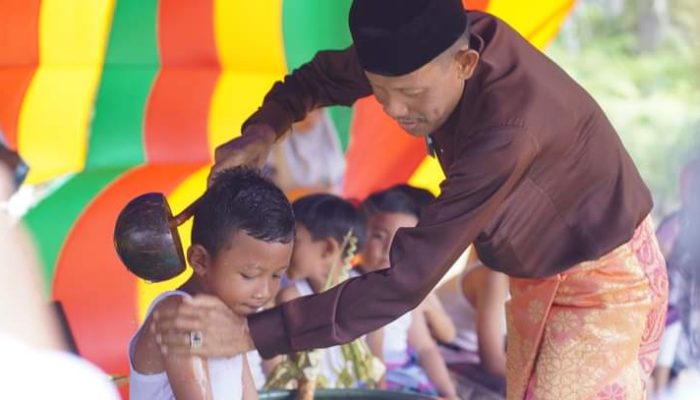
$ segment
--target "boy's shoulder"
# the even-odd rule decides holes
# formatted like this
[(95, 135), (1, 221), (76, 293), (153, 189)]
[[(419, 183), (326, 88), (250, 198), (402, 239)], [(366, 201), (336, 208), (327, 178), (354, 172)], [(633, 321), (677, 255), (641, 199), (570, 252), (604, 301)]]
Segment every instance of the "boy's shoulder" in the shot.
[(140, 337), (146, 336), (146, 337), (150, 336), (151, 330), (151, 325), (153, 322), (154, 314), (164, 312), (176, 312), (178, 308), (188, 294), (178, 291), (172, 291), (170, 292), (166, 292), (155, 298), (151, 304), (148, 312), (138, 335)]
[[(150, 304), (147, 314), (145, 317), (141, 330), (148, 328), (152, 322), (154, 314), (166, 311), (170, 311), (175, 312), (184, 299), (188, 294), (178, 291), (167, 291), (156, 297)], [(141, 335), (144, 332), (140, 332)]]
[(164, 369), (161, 352), (154, 333), (151, 328), (154, 313), (176, 308), (183, 302), (184, 294), (166, 292), (154, 300), (150, 310), (140, 329), (133, 339), (133, 351), (132, 360), (134, 369), (138, 372), (144, 374), (150, 374), (162, 372)]
[(152, 302), (151, 309), (147, 319), (151, 319), (155, 312), (177, 307), (182, 303), (185, 296), (187, 296), (184, 292), (175, 291), (171, 292), (166, 292), (162, 294)]

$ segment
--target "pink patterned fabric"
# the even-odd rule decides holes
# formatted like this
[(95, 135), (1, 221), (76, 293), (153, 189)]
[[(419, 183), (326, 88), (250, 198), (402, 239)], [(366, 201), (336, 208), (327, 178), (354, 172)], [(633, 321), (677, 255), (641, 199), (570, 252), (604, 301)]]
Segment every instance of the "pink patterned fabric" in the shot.
[(650, 220), (646, 219), (637, 229), (632, 240), (597, 260), (580, 264), (563, 273), (544, 279), (511, 279), (512, 298), (507, 307), (508, 331), (507, 399), (560, 399), (635, 400), (646, 398), (646, 380), (654, 365), (664, 327), (668, 296), (668, 285), (665, 262), (659, 248)]

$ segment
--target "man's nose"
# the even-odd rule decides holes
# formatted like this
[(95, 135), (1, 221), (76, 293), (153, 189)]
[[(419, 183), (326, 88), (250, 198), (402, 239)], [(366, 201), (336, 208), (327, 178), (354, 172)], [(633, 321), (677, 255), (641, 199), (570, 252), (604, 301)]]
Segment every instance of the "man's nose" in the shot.
[(408, 108), (405, 103), (395, 98), (389, 98), (384, 102), (383, 107), (384, 112), (392, 118), (397, 120), (408, 116)]

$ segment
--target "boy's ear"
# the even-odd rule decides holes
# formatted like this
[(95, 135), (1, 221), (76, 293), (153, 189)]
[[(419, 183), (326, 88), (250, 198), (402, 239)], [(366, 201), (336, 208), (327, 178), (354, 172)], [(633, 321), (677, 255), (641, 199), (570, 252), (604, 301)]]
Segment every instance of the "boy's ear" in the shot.
[(201, 277), (205, 276), (209, 268), (211, 262), (211, 258), (207, 250), (202, 246), (198, 244), (192, 244), (188, 250), (187, 258), (194, 271), (194, 273)]
[(323, 238), (323, 249), (322, 256), (325, 258), (331, 258), (338, 257), (341, 250), (340, 245), (335, 239), (331, 237)]

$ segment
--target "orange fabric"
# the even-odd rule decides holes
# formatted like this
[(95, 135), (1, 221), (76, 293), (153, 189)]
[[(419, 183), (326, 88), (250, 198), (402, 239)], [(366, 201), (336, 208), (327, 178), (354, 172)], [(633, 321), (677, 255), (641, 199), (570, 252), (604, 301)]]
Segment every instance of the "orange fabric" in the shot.
[(40, 4), (40, 0), (6, 0), (1, 2), (0, 23), (0, 74), (0, 124), (10, 149), (17, 150), (17, 126), (20, 109), (27, 89), (33, 77), (39, 61), (39, 54), (38, 44)]
[(646, 219), (637, 230), (632, 240), (596, 261), (582, 263), (563, 273), (544, 279), (511, 279), (512, 298), (507, 307), (508, 332), (507, 399), (641, 399), (646, 397), (645, 383), (654, 365), (664, 325), (668, 295), (668, 284), (665, 265), (650, 220)]

